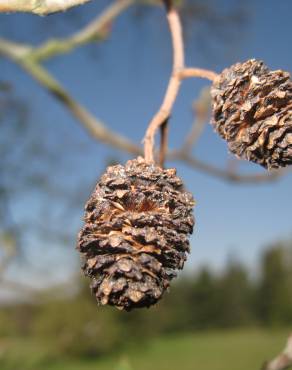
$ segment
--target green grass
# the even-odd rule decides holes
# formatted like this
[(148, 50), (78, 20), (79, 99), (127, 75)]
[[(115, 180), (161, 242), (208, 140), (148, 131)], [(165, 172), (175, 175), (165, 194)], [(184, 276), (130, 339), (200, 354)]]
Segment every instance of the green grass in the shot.
[[(28, 361), (22, 362), (21, 370), (27, 369), (42, 370), (164, 370), (260, 370), (263, 360), (271, 358), (283, 348), (288, 332), (282, 331), (268, 331), (258, 329), (232, 330), (198, 333), (161, 338), (153, 340), (146, 345), (133, 347), (121, 354), (102, 359), (90, 360), (68, 360), (43, 362), (37, 366), (41, 350), (36, 343), (20, 343), (14, 347), (15, 364), (2, 362), (0, 357), (0, 370), (18, 370), (17, 358), (21, 359), (25, 353)], [(30, 358), (29, 353), (33, 354), (34, 359)]]

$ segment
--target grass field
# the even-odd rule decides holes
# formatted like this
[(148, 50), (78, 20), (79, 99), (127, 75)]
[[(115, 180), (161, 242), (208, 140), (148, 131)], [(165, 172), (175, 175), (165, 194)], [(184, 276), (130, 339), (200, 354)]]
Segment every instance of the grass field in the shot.
[(145, 345), (130, 348), (122, 353), (101, 359), (91, 360), (78, 360), (40, 361), (37, 354), (41, 354), (42, 349), (38, 347), (37, 343), (23, 343), (15, 344), (13, 350), (14, 360), (6, 361), (0, 359), (0, 370), (23, 370), (27, 369), (40, 370), (254, 370), (260, 370), (263, 360), (271, 358), (283, 348), (288, 332), (282, 331), (266, 331), (258, 329), (218, 331), (175, 336), (156, 339)]

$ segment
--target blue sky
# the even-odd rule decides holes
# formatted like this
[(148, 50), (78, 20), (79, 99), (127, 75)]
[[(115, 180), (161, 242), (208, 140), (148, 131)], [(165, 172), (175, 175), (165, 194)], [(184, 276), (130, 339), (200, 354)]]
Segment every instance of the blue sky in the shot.
[[(162, 9), (150, 8), (142, 21), (132, 16), (136, 9), (128, 10), (115, 22), (111, 36), (106, 42), (81, 48), (68, 55), (62, 56), (46, 63), (46, 67), (64, 84), (71, 94), (111, 128), (137, 142), (141, 142), (147, 124), (160, 104), (171, 68), (171, 47), (167, 28)], [(269, 243), (279, 239), (292, 238), (291, 197), (292, 174), (288, 175), (276, 183), (257, 185), (230, 184), (198, 172), (179, 163), (169, 163), (168, 166), (177, 166), (179, 173), (197, 201), (195, 212), (197, 222), (192, 242), (192, 251), (187, 265), (188, 269), (205, 263), (219, 269), (231, 255), (254, 267), (260, 253)], [(263, 59), (271, 69), (282, 69), (291, 71), (292, 49), (292, 1), (250, 1), (244, 2), (220, 0), (214, 3), (223, 11), (238, 5), (245, 6), (246, 22), (227, 27), (225, 38), (221, 40), (218, 32), (199, 24), (189, 25), (186, 47), (186, 60), (188, 65), (212, 69), (218, 72), (235, 62), (253, 58)], [(52, 168), (40, 162), (57, 188), (66, 186), (71, 191), (82, 188), (85, 194), (89, 194), (108, 157), (119, 158), (122, 163), (127, 159), (127, 155), (93, 140), (65, 109), (14, 64), (1, 59), (1, 79), (12, 82), (17, 95), (32, 103), (30, 119), (34, 128), (34, 135), (42, 146), (47, 147), (52, 154), (61, 150), (62, 155)], [(82, 19), (67, 21), (68, 13), (42, 18), (25, 15), (0, 15), (0, 34), (16, 41), (38, 43), (47, 38), (65, 36), (83, 24), (106, 5), (107, 1), (94, 1), (82, 8)], [(44, 242), (47, 247), (42, 247), (33, 232), (27, 240), (27, 250), (36, 261), (35, 266), (42, 269), (44, 264), (50, 265), (58, 258), (68, 262), (68, 272), (75, 265), (78, 257), (74, 248), (74, 238), (80, 226), (83, 205), (79, 203), (66, 226), (72, 235), (72, 244), (64, 248)], [(201, 80), (190, 80), (185, 82), (175, 105), (170, 125), (170, 146), (175, 149), (180, 145), (192, 122), (191, 103), (199, 94), (201, 88), (209, 83)], [(49, 204), (52, 216), (58, 213), (58, 206), (54, 207), (55, 200), (41, 191), (35, 191), (18, 197), (14, 205), (15, 218), (19, 221), (37, 218)], [(194, 151), (197, 157), (220, 166), (230, 157), (227, 152), (226, 144), (208, 127)], [(262, 171), (257, 165), (242, 163), (243, 171)], [(56, 270), (53, 278), (62, 278), (64, 272)], [(71, 13), (76, 16), (80, 9), (75, 9)], [(24, 268), (23, 273), (28, 275)]]

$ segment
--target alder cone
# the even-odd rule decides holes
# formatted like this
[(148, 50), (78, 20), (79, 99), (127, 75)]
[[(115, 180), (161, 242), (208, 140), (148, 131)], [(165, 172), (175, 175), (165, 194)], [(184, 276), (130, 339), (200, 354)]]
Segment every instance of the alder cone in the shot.
[(99, 304), (108, 304), (127, 310), (137, 307), (148, 307), (158, 301), (168, 287), (171, 280), (175, 275), (175, 270), (182, 269), (189, 249), (189, 242), (188, 238), (193, 229), (194, 221), (192, 210), (194, 203), (192, 195), (184, 190), (182, 182), (176, 175), (176, 169), (163, 169), (153, 164), (147, 164), (144, 159), (140, 158), (128, 161), (125, 166), (117, 165), (108, 167), (106, 172), (101, 178), (85, 207), (85, 224), (78, 236), (78, 249), (84, 257), (84, 273), (92, 279), (91, 287)]
[(230, 151), (239, 157), (258, 163), (268, 169), (284, 167), (292, 164), (292, 83), (289, 73), (281, 70), (271, 71), (260, 61), (252, 59), (242, 63), (238, 63), (224, 70), (215, 80), (211, 89), (211, 93), (213, 100), (213, 117), (212, 122), (216, 131), (227, 141)]

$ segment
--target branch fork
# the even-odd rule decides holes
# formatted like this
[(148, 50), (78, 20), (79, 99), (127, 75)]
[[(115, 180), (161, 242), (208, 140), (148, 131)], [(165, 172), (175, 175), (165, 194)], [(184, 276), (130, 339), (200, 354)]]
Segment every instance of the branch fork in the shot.
[[(179, 91), (182, 80), (192, 77), (199, 77), (206, 78), (213, 81), (217, 75), (215, 72), (202, 69), (190, 68), (185, 68), (184, 59), (184, 45), (182, 29), (180, 17), (178, 11), (173, 5), (172, 0), (164, 0), (164, 4), (167, 12), (167, 19), (172, 39), (173, 55), (173, 66), (171, 75), (161, 107), (150, 122), (145, 134), (144, 143), (144, 157), (147, 162), (154, 162), (154, 138), (157, 130), (163, 126), (166, 126)], [(160, 152), (160, 165), (163, 166), (166, 149), (161, 147)], [(162, 130), (161, 135), (167, 135), (167, 130)], [(166, 143), (167, 139), (162, 137), (161, 142)]]

